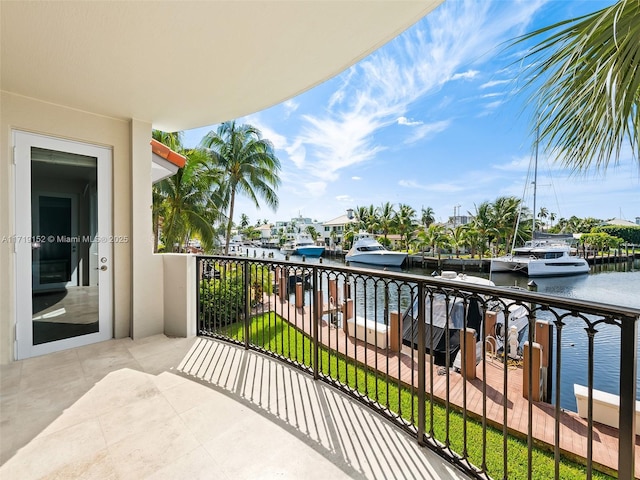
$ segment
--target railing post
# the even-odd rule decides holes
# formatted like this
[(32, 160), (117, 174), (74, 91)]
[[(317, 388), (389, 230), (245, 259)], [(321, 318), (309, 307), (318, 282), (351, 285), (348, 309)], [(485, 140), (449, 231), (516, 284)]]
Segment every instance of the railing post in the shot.
[(636, 383), (636, 346), (637, 324), (638, 318), (622, 317), (621, 337), (620, 384), (619, 438), (618, 474), (620, 479), (633, 479), (635, 475), (635, 423)]
[(250, 280), (251, 278), (249, 260), (245, 259), (244, 262), (244, 294), (245, 298), (244, 309), (244, 339), (245, 349), (249, 350), (250, 340), (249, 338), (250, 334), (249, 322), (250, 322), (251, 303), (250, 293), (251, 295)]
[(459, 333), (464, 336), (464, 352), (462, 370), (465, 381), (476, 379), (476, 331), (471, 328), (466, 328)]
[(319, 319), (321, 315), (322, 306), (318, 303), (323, 299), (319, 298), (319, 280), (317, 267), (313, 266), (312, 296), (313, 300), (313, 312), (312, 316), (313, 320), (312, 332), (313, 340), (313, 376), (316, 381), (319, 377)]
[(389, 347), (390, 351), (399, 353), (401, 350), (401, 342), (400, 313), (396, 311), (392, 311), (390, 314), (389, 341)]
[(418, 282), (418, 393), (418, 419), (417, 430), (418, 442), (421, 446), (425, 444), (424, 440), (426, 416), (426, 384), (425, 380), (426, 368), (425, 322), (425, 309), (424, 286), (423, 282)]
[(196, 335), (200, 335), (200, 334), (203, 329), (200, 323), (203, 321), (201, 313), (201, 292), (202, 292), (200, 271), (202, 267), (202, 259), (200, 256), (196, 256), (196, 294)]

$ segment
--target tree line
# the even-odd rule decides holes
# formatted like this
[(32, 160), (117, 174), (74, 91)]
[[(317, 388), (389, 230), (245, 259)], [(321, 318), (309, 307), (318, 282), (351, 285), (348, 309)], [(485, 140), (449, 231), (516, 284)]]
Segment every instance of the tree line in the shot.
[(260, 198), (270, 207), (275, 209), (278, 205), (277, 188), (280, 183), (279, 174), (281, 166), (270, 141), (263, 138), (260, 131), (251, 125), (237, 125), (234, 121), (223, 123), (205, 135), (197, 148), (184, 148), (182, 144), (182, 132), (169, 133), (153, 130), (153, 138), (186, 157), (186, 163), (176, 174), (153, 185), (153, 223), (155, 251), (160, 251), (160, 241), (166, 251), (183, 251), (193, 236), (198, 236), (205, 251), (212, 251), (220, 235), (224, 233), (225, 241), (224, 253), (228, 253), (237, 195), (247, 196), (258, 208)]

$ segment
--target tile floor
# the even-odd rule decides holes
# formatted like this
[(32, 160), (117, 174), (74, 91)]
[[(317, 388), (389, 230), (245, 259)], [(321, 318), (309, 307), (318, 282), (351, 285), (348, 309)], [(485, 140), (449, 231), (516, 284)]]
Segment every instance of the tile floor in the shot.
[(413, 439), (364, 407), (331, 388), (279, 362), (241, 348), (208, 339), (172, 339), (159, 335), (136, 341), (130, 339), (114, 340), (0, 366), (0, 478), (5, 479), (272, 479), (396, 478), (449, 479), (468, 478), (428, 449), (418, 447)]

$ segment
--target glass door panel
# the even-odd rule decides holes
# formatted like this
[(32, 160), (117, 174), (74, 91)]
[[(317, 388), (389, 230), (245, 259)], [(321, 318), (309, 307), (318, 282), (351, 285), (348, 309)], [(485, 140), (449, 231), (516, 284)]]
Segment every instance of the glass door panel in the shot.
[(112, 279), (110, 265), (112, 245), (98, 240), (111, 235), (111, 154), (108, 149), (15, 131), (17, 192), (16, 199), (16, 227), (18, 238), (29, 239), (16, 245), (18, 295), (17, 318), (18, 359), (112, 338)]

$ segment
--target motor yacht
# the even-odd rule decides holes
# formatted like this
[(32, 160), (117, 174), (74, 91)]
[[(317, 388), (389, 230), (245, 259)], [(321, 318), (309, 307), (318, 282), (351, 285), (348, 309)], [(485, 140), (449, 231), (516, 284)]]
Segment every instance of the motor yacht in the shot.
[(387, 266), (398, 267), (402, 265), (407, 258), (408, 253), (391, 251), (385, 248), (375, 239), (373, 235), (366, 232), (360, 232), (355, 236), (353, 246), (345, 256), (345, 261), (381, 266)]

